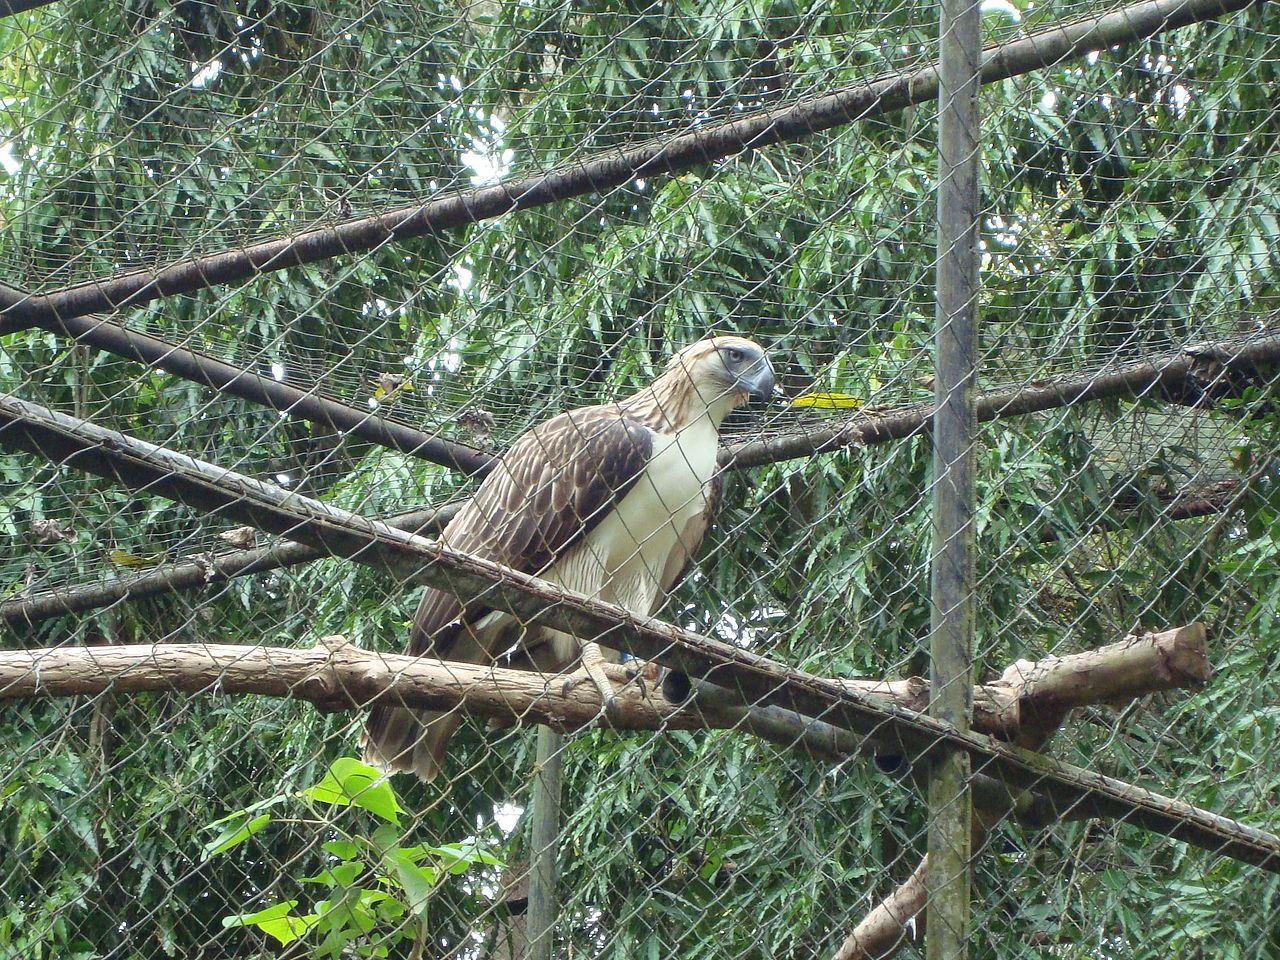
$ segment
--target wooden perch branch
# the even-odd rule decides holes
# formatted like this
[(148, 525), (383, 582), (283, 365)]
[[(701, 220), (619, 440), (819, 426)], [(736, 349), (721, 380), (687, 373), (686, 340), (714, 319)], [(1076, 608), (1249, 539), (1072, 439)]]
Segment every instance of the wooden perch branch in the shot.
[[(173, 265), (101, 278), (36, 297), (0, 320), (0, 335), (70, 317), (81, 317), (220, 285), (243, 281), (263, 273), (361, 252), (424, 234), (462, 227), (517, 211), (614, 188), (639, 177), (682, 172), (722, 159), (782, 142), (802, 140), (820, 132), (916, 104), (938, 99), (938, 67), (930, 64), (909, 73), (892, 74), (822, 96), (668, 137), (576, 160), (546, 172), (464, 192), (454, 193), (336, 225), (202, 256)], [(1145, 0), (1102, 14), (1094, 14), (983, 50), (981, 80), (985, 85), (1051, 66), (1066, 59), (1128, 43), (1247, 8), (1256, 0)]]
[[(267, 695), (309, 701), (322, 710), (362, 709), (385, 697), (408, 706), (439, 710), (456, 708), (509, 722), (536, 722), (567, 731), (594, 724), (622, 729), (749, 729), (774, 742), (802, 749), (825, 759), (844, 760), (868, 749), (877, 742), (781, 708), (753, 706), (727, 689), (704, 684), (686, 703), (675, 703), (640, 682), (629, 682), (625, 667), (608, 665), (617, 698), (617, 716), (607, 717), (595, 686), (522, 670), (366, 651), (338, 637), (327, 637), (310, 649), (195, 643), (76, 646), (0, 652), (0, 699), (169, 690)], [(1077, 705), (1140, 696), (1154, 691), (1200, 686), (1210, 674), (1203, 626), (1194, 625), (1132, 638), (1093, 651), (1012, 664), (998, 683), (977, 687), (974, 698), (994, 706), (975, 717), (976, 731), (1015, 738), (1020, 711), (1038, 724), (1042, 708), (1058, 711)], [(913, 678), (901, 681), (829, 680), (885, 705), (913, 711), (928, 702), (928, 680)]]
[(575, 594), (541, 580), (309, 498), (10, 397), (0, 396), (0, 445), (25, 449), (136, 489), (196, 506), (411, 580), (468, 597), (481, 597), (493, 608), (579, 636), (605, 639), (608, 645), (692, 676), (741, 691), (753, 704), (778, 706), (850, 729), (910, 757), (928, 756), (941, 745), (968, 753), (979, 770), (1021, 789), (1053, 790), (1060, 804), (1090, 804), (1095, 810), (1214, 851), (1280, 871), (1280, 839), (1133, 786), (918, 715), (732, 645), (654, 620), (637, 617), (620, 607)]
[(326, 637), (313, 648), (298, 649), (224, 644), (153, 644), (58, 648), (0, 652), (0, 699), (166, 691), (265, 695), (307, 701), (324, 711), (362, 709), (384, 698), (416, 707), (445, 711), (461, 706), (469, 712), (510, 722), (535, 722), (566, 730), (599, 724), (623, 729), (706, 728), (702, 719), (659, 698), (644, 695), (637, 683), (627, 683), (623, 669), (615, 666), (609, 673), (617, 688), (617, 717), (608, 718), (593, 684), (568, 684), (565, 677), (550, 677), (526, 671), (366, 651), (350, 644), (342, 637)]
[(1155, 634), (1129, 638), (1095, 650), (1037, 661), (1020, 660), (1007, 667), (998, 682), (985, 689), (1005, 689), (1018, 708), (1012, 741), (1028, 748), (1039, 748), (1058, 727), (1068, 709), (1088, 704), (1121, 702), (1170, 688), (1198, 688), (1209, 680), (1213, 671), (1206, 654), (1205, 629), (1200, 623)]
[[(1053, 735), (1071, 708), (1094, 703), (1124, 701), (1172, 687), (1198, 687), (1210, 678), (1212, 670), (1207, 657), (1203, 625), (1197, 624), (1133, 638), (1094, 650), (1036, 661), (1018, 661), (1008, 667), (994, 686), (1017, 705), (1017, 722), (1008, 735), (1019, 745), (1038, 750)], [(912, 874), (865, 916), (835, 952), (831, 960), (885, 960), (907, 942), (909, 924), (919, 919), (927, 904), (927, 855)], [(975, 814), (973, 849), (976, 855), (997, 821), (1005, 812), (998, 792), (974, 790)], [(1050, 797), (1038, 796), (1024, 809), (1009, 808), (1017, 818), (1032, 824), (1093, 816), (1092, 808), (1058, 809)], [(978, 723), (980, 697), (975, 694), (975, 729)]]
[[(209, 692), (265, 695), (309, 701), (322, 710), (361, 709), (380, 698), (438, 710), (460, 709), (508, 723), (537, 722), (563, 730), (599, 725), (625, 730), (688, 729), (734, 729), (822, 760), (840, 763), (876, 748), (876, 741), (778, 707), (750, 705), (726, 689), (699, 681), (676, 701), (631, 680), (623, 666), (609, 665), (618, 710), (606, 715), (593, 684), (566, 685), (566, 679), (504, 668), (369, 652), (347, 644), (341, 637), (328, 637), (311, 650), (211, 644), (125, 645), (0, 652), (0, 700), (153, 691)], [(1203, 629), (1194, 625), (1123, 641), (1093, 652), (1010, 666), (1029, 679), (977, 688), (975, 700), (1001, 702), (999, 711), (981, 713), (975, 725), (980, 731), (1017, 735), (1011, 724), (1022, 703), (1082, 704), (1198, 684), (1209, 672)], [(1058, 808), (1049, 796), (1037, 793), (1012, 794), (1003, 783), (978, 775), (974, 791), (980, 801), (1031, 826), (1090, 815), (1080, 808)], [(928, 681), (913, 677), (905, 681), (835, 680), (904, 709), (916, 709), (928, 700)]]

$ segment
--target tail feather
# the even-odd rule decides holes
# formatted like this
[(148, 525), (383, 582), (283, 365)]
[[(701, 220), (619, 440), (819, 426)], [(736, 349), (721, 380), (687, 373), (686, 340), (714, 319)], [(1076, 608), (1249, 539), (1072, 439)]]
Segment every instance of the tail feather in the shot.
[(412, 772), (424, 781), (431, 781), (437, 776), (449, 742), (462, 719), (457, 711), (445, 713), (379, 705), (372, 710), (361, 739), (364, 761), (392, 772)]

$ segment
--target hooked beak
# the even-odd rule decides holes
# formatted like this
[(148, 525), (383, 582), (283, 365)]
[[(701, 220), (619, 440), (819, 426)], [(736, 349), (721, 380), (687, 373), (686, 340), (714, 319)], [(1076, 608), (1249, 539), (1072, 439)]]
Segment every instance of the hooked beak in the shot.
[(751, 371), (743, 375), (739, 382), (740, 386), (752, 400), (767, 401), (772, 398), (775, 386), (775, 376), (773, 368), (767, 358), (762, 358), (758, 365)]

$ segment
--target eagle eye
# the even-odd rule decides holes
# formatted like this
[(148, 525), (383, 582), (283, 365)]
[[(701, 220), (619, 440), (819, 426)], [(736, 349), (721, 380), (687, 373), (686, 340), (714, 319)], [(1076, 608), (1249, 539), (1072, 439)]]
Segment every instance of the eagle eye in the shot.
[(742, 363), (745, 357), (744, 352), (738, 348), (728, 348), (726, 351), (726, 355), (731, 363), (738, 364)]

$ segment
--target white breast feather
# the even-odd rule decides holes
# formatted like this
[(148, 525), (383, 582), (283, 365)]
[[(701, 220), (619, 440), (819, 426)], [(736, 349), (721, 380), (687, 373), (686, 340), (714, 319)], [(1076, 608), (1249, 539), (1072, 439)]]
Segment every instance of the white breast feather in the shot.
[(717, 433), (705, 419), (676, 436), (655, 434), (653, 455), (645, 472), (612, 513), (601, 521), (587, 538), (591, 550), (604, 564), (603, 598), (643, 614), (648, 613), (669, 554), (675, 549), (689, 520), (706, 510), (708, 485), (716, 468)]
[[(544, 578), (569, 590), (617, 604), (639, 615), (648, 615), (658, 599), (667, 558), (677, 546), (689, 521), (706, 510), (709, 483), (715, 471), (719, 436), (709, 421), (701, 420), (678, 435), (654, 434), (654, 450), (644, 474), (616, 507), (594, 527), (587, 537), (564, 555), (543, 574)], [(577, 656), (577, 641), (564, 635), (554, 637), (560, 660), (566, 664)], [(691, 553), (693, 544), (684, 546)]]

